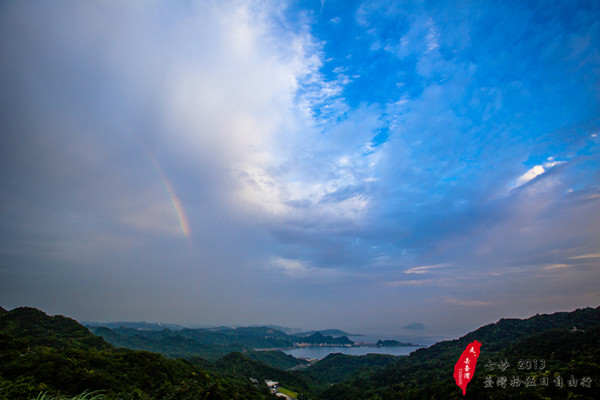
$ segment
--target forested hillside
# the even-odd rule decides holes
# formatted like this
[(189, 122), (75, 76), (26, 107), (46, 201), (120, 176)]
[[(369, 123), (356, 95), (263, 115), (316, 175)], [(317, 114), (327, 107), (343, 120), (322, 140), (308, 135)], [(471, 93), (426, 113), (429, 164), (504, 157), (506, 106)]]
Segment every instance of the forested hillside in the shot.
[[(589, 308), (549, 315), (538, 315), (525, 320), (513, 319), (502, 319), (496, 323), (487, 325), (456, 340), (440, 342), (428, 348), (421, 349), (387, 367), (375, 372), (367, 372), (358, 377), (334, 385), (320, 395), (327, 400), (401, 399), (463, 399), (462, 392), (455, 384), (453, 374), (454, 365), (467, 344), (477, 339), (482, 345), (476, 373), (467, 390), (468, 399), (548, 399), (561, 398), (600, 399), (599, 385), (600, 381), (600, 307), (595, 309)], [(498, 365), (505, 359), (510, 366), (500, 371)], [(555, 380), (560, 376), (564, 387), (557, 387)], [(569, 386), (571, 376), (578, 381), (573, 380)], [(590, 382), (590, 387), (581, 385)], [(547, 379), (548, 385), (543, 384)]]
[(223, 377), (197, 368), (187, 361), (167, 359), (158, 354), (124, 349), (116, 349), (75, 321), (61, 316), (50, 317), (38, 310), (30, 308), (19, 308), (0, 314), (0, 399), (6, 400), (35, 399), (42, 391), (54, 395), (75, 395), (88, 390), (100, 390), (110, 399), (267, 399), (272, 397), (266, 389), (232, 377)]
[(160, 353), (170, 357), (200, 357), (215, 361), (230, 352), (245, 352), (257, 349), (270, 349), (292, 347), (296, 344), (313, 345), (325, 345), (348, 346), (354, 343), (345, 336), (334, 337), (317, 332), (304, 336), (289, 335), (280, 330), (267, 327), (255, 327), (204, 329), (190, 329), (186, 328), (177, 330), (168, 329), (158, 330), (136, 329), (121, 327), (112, 329), (99, 326), (91, 326), (90, 331), (117, 347), (123, 347), (138, 350), (146, 350)]
[[(402, 399), (464, 399), (452, 376), (454, 365), (467, 344), (475, 340), (482, 344), (475, 376), (466, 390), (469, 399), (546, 399), (551, 398), (600, 399), (600, 308), (589, 308), (549, 315), (538, 315), (525, 320), (505, 319), (478, 329), (456, 340), (440, 342), (428, 348), (420, 349), (404, 357), (380, 355), (352, 356), (333, 354), (311, 365), (280, 352), (257, 352), (246, 349), (242, 352), (231, 352), (213, 361), (198, 356), (175, 360), (152, 352), (115, 348), (72, 319), (60, 316), (50, 317), (38, 310), (30, 308), (18, 308), (11, 311), (0, 310), (0, 399), (34, 399), (41, 393), (47, 392), (49, 396), (74, 395), (88, 391), (101, 391), (109, 399), (273, 399), (263, 380), (276, 380), (287, 389), (302, 395), (304, 399), (337, 400)], [(174, 346), (199, 346), (197, 341), (164, 331), (156, 331), (150, 334), (173, 340)], [(129, 338), (145, 338), (128, 330)], [(239, 336), (251, 337), (255, 329)], [(289, 371), (299, 364), (304, 368)], [(223, 344), (204, 345), (209, 347)]]

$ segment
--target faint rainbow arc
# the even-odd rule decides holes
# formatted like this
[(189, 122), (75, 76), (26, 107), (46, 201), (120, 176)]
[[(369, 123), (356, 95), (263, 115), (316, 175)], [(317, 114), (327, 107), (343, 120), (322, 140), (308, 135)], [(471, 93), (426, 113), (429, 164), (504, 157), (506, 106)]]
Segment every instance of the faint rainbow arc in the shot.
[(171, 184), (166, 175), (156, 160), (148, 153), (146, 154), (159, 174), (161, 178), (163, 184), (169, 195), (172, 206), (176, 214), (180, 228), (182, 233), (186, 238), (190, 238), (190, 229), (188, 221), (184, 210), (180, 200), (176, 194)]
[(137, 143), (141, 150), (152, 164), (159, 175), (168, 194), (173, 208), (175, 212), (181, 232), (188, 240), (190, 236), (190, 227), (184, 209), (169, 180), (160, 165), (139, 138), (131, 130), (127, 130), (127, 132)]

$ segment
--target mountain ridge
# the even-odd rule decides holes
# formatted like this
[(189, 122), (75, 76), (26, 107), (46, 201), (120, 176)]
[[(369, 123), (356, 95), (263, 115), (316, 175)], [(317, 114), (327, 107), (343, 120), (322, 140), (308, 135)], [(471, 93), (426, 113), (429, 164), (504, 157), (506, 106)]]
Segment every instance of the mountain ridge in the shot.
[[(536, 315), (526, 319), (502, 318), (495, 323), (485, 325), (457, 339), (439, 342), (429, 347), (416, 350), (406, 357), (377, 371), (353, 378), (332, 386), (320, 394), (324, 400), (360, 400), (374, 396), (393, 399), (401, 395), (403, 399), (456, 399), (463, 398), (452, 376), (453, 367), (460, 355), (469, 343), (477, 339), (482, 345), (478, 366), (504, 358), (511, 359), (512, 369), (508, 370), (515, 376), (523, 372), (515, 368), (519, 358), (524, 359), (534, 356), (543, 359), (557, 371), (580, 370), (575, 364), (582, 362), (589, 366), (589, 375), (597, 383), (600, 379), (600, 352), (574, 353), (570, 347), (569, 342), (555, 342), (556, 347), (565, 348), (566, 353), (577, 357), (572, 360), (567, 356), (561, 359), (557, 357), (557, 352), (550, 348), (537, 354), (525, 353), (523, 343), (541, 335), (553, 337), (559, 334), (569, 340), (577, 339), (592, 349), (600, 348), (600, 335), (595, 334), (595, 329), (600, 327), (600, 307), (594, 308), (589, 307), (568, 312)], [(496, 387), (492, 390), (484, 387), (485, 369), (484, 373), (477, 373), (470, 384), (471, 398), (489, 399), (487, 398), (508, 399), (527, 398), (538, 399), (563, 397), (553, 391), (554, 387), (519, 388), (513, 388), (512, 392), (502, 392)], [(580, 399), (600, 399), (600, 392), (597, 387), (584, 390), (580, 388), (571, 388)], [(578, 337), (572, 336), (574, 325), (580, 327), (582, 336)], [(516, 356), (510, 350), (520, 349)]]
[[(0, 400), (28, 400), (45, 391), (54, 394), (74, 394), (89, 390), (104, 390), (109, 400), (146, 398), (191, 400), (197, 398), (228, 399), (268, 399), (270, 395), (260, 379), (280, 380), (286, 387), (314, 400), (413, 399), (458, 399), (463, 397), (452, 376), (453, 366), (466, 345), (476, 339), (482, 343), (477, 372), (467, 388), (471, 399), (538, 399), (555, 398), (600, 399), (600, 307), (538, 315), (525, 319), (505, 318), (483, 326), (456, 339), (437, 343), (427, 348), (421, 348), (404, 357), (380, 355), (352, 356), (332, 354), (317, 363), (304, 364), (301, 369), (282, 370), (294, 365), (293, 359), (280, 352), (254, 352), (247, 350), (218, 355), (214, 362), (202, 358), (170, 359), (151, 352), (116, 348), (74, 320), (63, 316), (49, 316), (37, 309), (22, 307), (0, 313), (0, 346), (3, 350), (0, 360)], [(165, 338), (175, 346), (198, 343), (169, 329), (154, 332), (123, 328), (127, 338), (140, 340), (141, 334)], [(524, 376), (535, 380), (550, 379), (547, 386), (501, 388), (494, 385), (502, 376)], [(544, 369), (522, 371), (517, 366), (521, 360), (544, 360)], [(280, 334), (266, 328), (246, 331), (235, 328), (228, 334), (237, 339), (244, 332), (258, 336), (263, 333)], [(556, 387), (552, 383), (556, 376), (563, 376), (565, 381), (591, 382), (591, 385)], [(508, 359), (506, 372), (486, 369), (485, 365), (502, 359)], [(492, 387), (483, 386), (487, 379), (493, 383)]]

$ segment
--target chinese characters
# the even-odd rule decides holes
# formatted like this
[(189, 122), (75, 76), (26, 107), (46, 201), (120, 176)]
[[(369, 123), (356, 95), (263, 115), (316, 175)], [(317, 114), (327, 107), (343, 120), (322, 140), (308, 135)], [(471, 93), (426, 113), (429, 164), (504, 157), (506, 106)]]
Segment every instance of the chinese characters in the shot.
[[(483, 379), (484, 388), (491, 388), (496, 387), (504, 389), (511, 386), (512, 388), (523, 387), (528, 388), (540, 386), (546, 387), (553, 386), (557, 388), (574, 388), (578, 386), (587, 388), (591, 388), (592, 380), (591, 376), (584, 376), (580, 378), (571, 375), (567, 378), (563, 378), (559, 373), (552, 374), (548, 371), (547, 373), (541, 376), (537, 375), (521, 375), (513, 374), (509, 376), (504, 375), (496, 376), (488, 375)], [(546, 361), (543, 359), (519, 359), (517, 363), (517, 369), (520, 371), (541, 371), (546, 369)], [(509, 360), (504, 359), (499, 361), (487, 360), (484, 366), (488, 372), (496, 371), (505, 372), (510, 366)]]
[(479, 356), (481, 343), (475, 340), (475, 341), (469, 344), (463, 352), (456, 364), (454, 370), (454, 376), (456, 384), (462, 389), (463, 395), (466, 395), (466, 387), (473, 377), (475, 371), (477, 360)]

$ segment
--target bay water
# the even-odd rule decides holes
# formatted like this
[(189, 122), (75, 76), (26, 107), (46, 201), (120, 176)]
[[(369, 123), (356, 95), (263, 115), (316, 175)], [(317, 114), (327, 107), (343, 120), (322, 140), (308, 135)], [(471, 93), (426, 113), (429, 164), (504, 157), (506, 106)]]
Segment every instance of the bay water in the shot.
[(311, 346), (281, 350), (285, 353), (298, 358), (316, 359), (318, 360), (324, 358), (328, 355), (334, 353), (339, 353), (349, 355), (386, 354), (396, 356), (405, 356), (422, 347), (426, 347), (438, 341), (437, 337), (410, 336), (402, 335), (387, 335), (374, 334), (370, 335), (348, 335), (349, 339), (357, 343), (375, 343), (380, 339), (393, 339), (405, 343), (411, 343), (418, 346), (401, 346), (379, 347), (363, 345), (352, 347), (328, 346)]
[(297, 358), (316, 359), (321, 359), (332, 353), (340, 353), (348, 355), (364, 355), (373, 353), (378, 354), (387, 354), (397, 356), (404, 356), (421, 347), (407, 346), (379, 347), (365, 346), (350, 347), (330, 346), (310, 346), (281, 350), (285, 353)]

